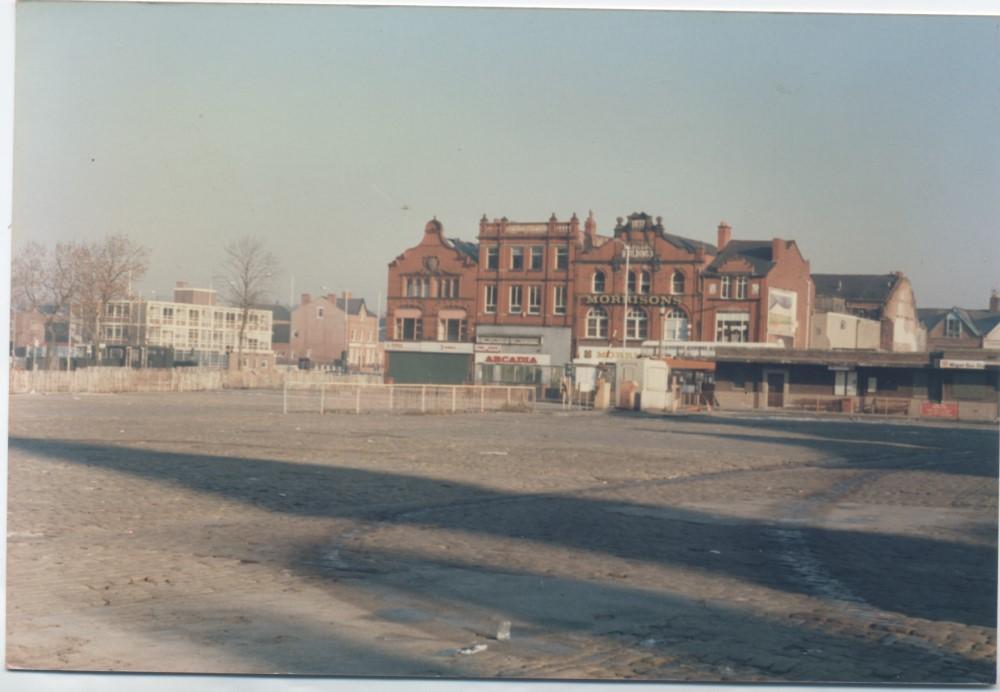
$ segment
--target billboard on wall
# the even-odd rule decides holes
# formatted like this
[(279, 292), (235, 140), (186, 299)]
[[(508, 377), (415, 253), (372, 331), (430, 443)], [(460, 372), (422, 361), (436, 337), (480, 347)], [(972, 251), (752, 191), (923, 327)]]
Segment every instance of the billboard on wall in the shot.
[(795, 336), (795, 331), (797, 304), (797, 296), (796, 292), (779, 289), (769, 288), (767, 327), (768, 335), (787, 336)]

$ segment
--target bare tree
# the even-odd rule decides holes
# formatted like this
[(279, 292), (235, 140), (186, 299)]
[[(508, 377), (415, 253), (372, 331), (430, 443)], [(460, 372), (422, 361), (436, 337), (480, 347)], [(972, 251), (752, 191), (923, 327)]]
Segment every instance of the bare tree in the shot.
[(46, 247), (36, 242), (31, 242), (18, 251), (13, 259), (11, 282), (13, 307), (18, 309), (43, 315), (46, 367), (50, 367), (55, 338), (55, 324), (61, 320), (71, 317), (72, 303), (80, 298), (79, 274), (77, 270), (85, 253), (83, 246), (77, 243), (57, 243), (51, 255)]
[(237, 367), (242, 370), (243, 364), (242, 356), (246, 329), (250, 309), (254, 306), (262, 303), (270, 287), (272, 278), (277, 269), (277, 260), (265, 247), (261, 239), (249, 236), (227, 243), (224, 249), (225, 257), (221, 269), (222, 293), (225, 300), (230, 304), (241, 309), (237, 345)]
[(82, 246), (75, 268), (80, 288), (80, 301), (84, 327), (90, 340), (98, 345), (102, 339), (101, 323), (110, 302), (129, 298), (132, 294), (132, 284), (144, 276), (148, 268), (148, 250), (123, 234), (115, 234)]
[(49, 259), (47, 248), (39, 243), (31, 241), (16, 252), (12, 262), (11, 273), (12, 307), (22, 310), (38, 310), (45, 302), (45, 295)]

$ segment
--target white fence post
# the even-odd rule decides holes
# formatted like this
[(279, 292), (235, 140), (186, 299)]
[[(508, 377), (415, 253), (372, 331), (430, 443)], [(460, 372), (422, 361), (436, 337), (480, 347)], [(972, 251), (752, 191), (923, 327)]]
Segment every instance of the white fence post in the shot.
[(453, 386), (452, 389), (452, 408), (451, 406), (452, 414), (456, 412), (456, 408), (457, 400), (456, 402), (457, 392), (457, 387)]
[(422, 385), (421, 390), (421, 411), (423, 414), (426, 410), (426, 385)]
[(361, 384), (357, 385), (356, 384), (355, 405), (356, 414), (360, 414), (361, 408), (360, 402), (361, 396)]
[(389, 411), (391, 412), (393, 411), (394, 403), (393, 399), (394, 397), (394, 385), (389, 385)]
[(485, 391), (486, 391), (485, 387), (481, 386), (480, 389), (480, 412), (483, 413), (485, 412)]
[(320, 383), (320, 413), (323, 414), (325, 413), (325, 383)]

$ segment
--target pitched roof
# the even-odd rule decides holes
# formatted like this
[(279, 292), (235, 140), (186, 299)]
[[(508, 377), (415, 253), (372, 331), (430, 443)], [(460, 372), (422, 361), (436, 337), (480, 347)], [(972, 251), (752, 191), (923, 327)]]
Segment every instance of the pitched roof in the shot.
[(273, 321), (289, 321), (291, 318), (291, 312), (289, 308), (283, 305), (274, 303), (276, 304), (257, 304), (250, 306), (254, 309), (267, 310), (271, 312)]
[(708, 266), (705, 273), (717, 273), (729, 261), (736, 258), (744, 260), (751, 265), (753, 276), (765, 276), (774, 265), (772, 254), (772, 241), (735, 240), (731, 240)]
[(715, 245), (705, 242), (680, 236), (663, 231), (660, 236), (669, 243), (687, 252), (694, 253), (699, 247), (705, 250), (706, 254), (715, 254), (718, 252)]
[(1000, 313), (994, 312), (987, 310), (970, 310), (969, 312), (975, 320), (977, 326), (985, 336), (988, 334), (1000, 324)]
[(456, 249), (476, 262), (478, 262), (479, 252), (479, 247), (478, 243), (471, 242), (453, 238), (450, 238), (445, 240)]
[(950, 314), (955, 314), (966, 326), (973, 335), (982, 336), (989, 333), (1000, 324), (1000, 313), (992, 312), (988, 310), (973, 310), (956, 307), (950, 308), (922, 308), (917, 311), (920, 322), (929, 332)]
[(884, 303), (890, 295), (898, 279), (895, 274), (880, 274), (876, 275), (856, 274), (813, 274), (812, 278), (814, 282), (816, 296), (839, 298), (852, 301)]
[[(364, 305), (367, 312), (367, 307), (363, 298), (350, 298), (348, 301), (348, 307), (347, 312), (352, 315), (358, 315), (362, 305)], [(340, 310), (344, 310), (344, 298), (336, 298), (336, 305)]]

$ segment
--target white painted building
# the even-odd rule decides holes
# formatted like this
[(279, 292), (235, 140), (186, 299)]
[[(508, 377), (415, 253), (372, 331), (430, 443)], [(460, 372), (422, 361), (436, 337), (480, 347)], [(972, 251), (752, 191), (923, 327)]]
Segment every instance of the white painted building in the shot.
[[(236, 354), (240, 351), (238, 342), (242, 310), (238, 307), (215, 305), (215, 290), (189, 288), (180, 281), (175, 291), (175, 301), (151, 300), (116, 301), (108, 304), (101, 325), (102, 344), (107, 351), (124, 350), (123, 359), (130, 364), (146, 364), (143, 360), (151, 350), (171, 351), (173, 361), (207, 365), (235, 367)], [(271, 344), (272, 330), (272, 314), (270, 310), (250, 309), (242, 343), (243, 367), (256, 368), (272, 367), (274, 360)]]

